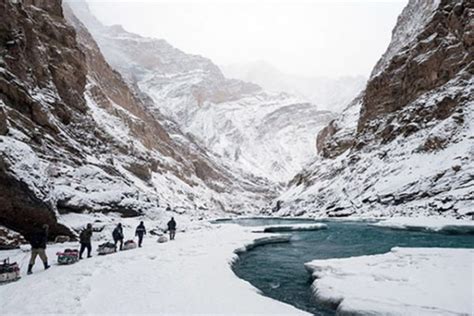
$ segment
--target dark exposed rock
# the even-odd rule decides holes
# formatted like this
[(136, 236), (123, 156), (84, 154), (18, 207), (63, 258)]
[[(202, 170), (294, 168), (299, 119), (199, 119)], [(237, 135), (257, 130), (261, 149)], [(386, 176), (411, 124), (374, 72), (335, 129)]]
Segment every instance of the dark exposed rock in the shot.
[(30, 190), (26, 184), (8, 175), (5, 164), (0, 161), (0, 205), (2, 205), (2, 209), (0, 213), (0, 223), (5, 226), (18, 232), (25, 236), (29, 236), (34, 230), (43, 224), (48, 224), (50, 228), (50, 237), (53, 241), (56, 235), (65, 235), (74, 237), (73, 233), (67, 228), (57, 222), (53, 206), (37, 198), (34, 193)]
[(0, 109), (0, 135), (5, 135), (8, 131), (8, 126), (7, 117), (5, 113), (3, 108), (1, 106)]
[(151, 178), (151, 171), (149, 166), (144, 164), (140, 164), (135, 162), (128, 165), (124, 167), (135, 175), (139, 178), (145, 181), (149, 181)]

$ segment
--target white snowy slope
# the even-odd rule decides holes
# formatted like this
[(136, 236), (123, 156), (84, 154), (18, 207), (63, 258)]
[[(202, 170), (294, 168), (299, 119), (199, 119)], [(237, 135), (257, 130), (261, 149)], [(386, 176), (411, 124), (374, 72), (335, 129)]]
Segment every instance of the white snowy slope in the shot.
[(474, 220), (460, 220), (448, 218), (430, 217), (394, 217), (373, 224), (371, 225), (396, 229), (415, 230), (426, 230), (438, 232), (463, 233), (474, 233)]
[[(251, 242), (259, 236), (235, 225), (224, 225), (220, 227), (212, 227), (196, 229), (182, 234), (178, 233), (175, 241), (159, 244), (154, 238), (145, 238), (143, 247), (105, 256), (94, 256), (69, 266), (53, 266), (44, 272), (37, 262), (32, 276), (23, 275), (20, 281), (0, 287), (0, 296), (2, 300), (0, 307), (0, 315), (17, 314), (158, 314), (192, 314), (305, 315), (307, 314), (291, 306), (263, 296), (251, 284), (236, 277), (231, 268), (231, 264), (236, 258), (235, 250)], [(13, 258), (25, 265), (29, 254), (10, 251)], [(66, 244), (62, 247), (56, 244), (47, 249), (49, 258), (55, 258), (55, 253), (71, 244)]]
[(187, 54), (175, 48), (162, 39), (147, 38), (127, 32), (120, 26), (105, 27), (93, 16), (85, 4), (79, 1), (73, 1), (69, 3), (77, 16), (88, 28), (96, 40), (108, 62), (124, 76), (131, 85), (135, 85), (154, 101), (151, 107), (177, 123), (182, 130), (196, 139), (224, 162), (247, 173), (279, 182), (288, 181), (316, 152), (314, 138), (318, 131), (333, 118), (333, 113), (326, 111), (319, 111), (316, 105), (310, 103), (304, 99), (285, 93), (264, 91), (258, 85), (234, 79), (227, 79), (216, 65), (204, 57)]
[(269, 91), (284, 91), (298, 96), (318, 106), (318, 109), (339, 112), (343, 110), (361, 91), (364, 87), (366, 82), (366, 78), (359, 76), (348, 76), (332, 78), (321, 76), (308, 76), (287, 74), (281, 71), (274, 66), (262, 60), (249, 63), (239, 63), (221, 66), (224, 75), (229, 78), (234, 78), (249, 82), (254, 82)]
[(376, 217), (381, 216), (422, 216), (467, 217), (474, 208), (474, 125), (474, 79), (472, 75), (474, 63), (473, 45), (463, 45), (472, 41), (472, 17), (474, 10), (470, 1), (425, 1), (411, 0), (400, 16), (393, 32), (392, 41), (387, 50), (375, 67), (364, 91), (333, 121), (318, 134), (317, 143), (319, 155), (292, 179), (286, 191), (278, 199), (283, 201), (283, 208), (277, 215), (306, 215), (339, 217), (352, 216)]
[(316, 260), (310, 262), (305, 265), (315, 279), (312, 286), (316, 300), (337, 309), (337, 315), (470, 315), (474, 312), (473, 297), (473, 279), (474, 249), (418, 248), (394, 248), (388, 253), (379, 255), (355, 257), (340, 259)]

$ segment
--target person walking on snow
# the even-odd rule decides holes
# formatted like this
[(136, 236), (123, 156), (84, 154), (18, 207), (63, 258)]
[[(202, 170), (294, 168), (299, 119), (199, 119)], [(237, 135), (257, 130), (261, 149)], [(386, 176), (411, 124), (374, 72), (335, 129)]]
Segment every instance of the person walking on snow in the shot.
[(31, 246), (31, 258), (28, 267), (27, 275), (32, 274), (32, 269), (35, 263), (37, 255), (39, 256), (43, 262), (45, 270), (51, 267), (48, 264), (48, 259), (45, 251), (48, 238), (48, 233), (49, 227), (46, 223), (42, 228), (35, 231), (31, 236), (29, 241)]
[(123, 240), (124, 238), (123, 231), (121, 223), (119, 223), (114, 230), (112, 234), (114, 241), (116, 247), (118, 242), (120, 241), (120, 248), (118, 249), (122, 250), (123, 246)]
[(138, 247), (141, 247), (144, 235), (146, 235), (146, 229), (142, 220), (138, 226), (137, 226), (135, 235), (138, 236)]
[(82, 255), (86, 248), (87, 250), (87, 257), (90, 258), (91, 256), (92, 245), (91, 244), (91, 239), (93, 232), (92, 228), (92, 224), (88, 223), (86, 228), (81, 232), (79, 237), (80, 239), (80, 243), (81, 247), (80, 248), (79, 259), (82, 259)]
[(170, 239), (170, 240), (174, 240), (176, 232), (176, 223), (174, 219), (174, 217), (172, 217), (170, 221), (167, 223)]

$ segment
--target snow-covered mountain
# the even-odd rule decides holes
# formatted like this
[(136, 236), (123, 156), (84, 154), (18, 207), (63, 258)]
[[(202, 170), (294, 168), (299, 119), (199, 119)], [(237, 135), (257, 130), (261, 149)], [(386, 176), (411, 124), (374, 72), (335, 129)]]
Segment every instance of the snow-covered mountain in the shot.
[(398, 19), (389, 47), (375, 67), (364, 91), (333, 121), (319, 133), (317, 142), (319, 156), (291, 181), (287, 192), (280, 197), (284, 206), (280, 214), (313, 214), (317, 216), (347, 216), (353, 214), (369, 216), (414, 215), (437, 215), (461, 217), (474, 209), (474, 98), (474, 7), (472, 1), (458, 0), (425, 1), (411, 0)]
[(109, 66), (91, 35), (69, 10), (65, 9), (69, 23), (65, 20), (61, 0), (47, 1), (0, 1), (0, 135), (0, 225), (27, 235), (36, 224), (49, 223), (52, 237), (60, 234), (73, 235), (72, 229), (62, 219), (64, 214), (79, 213), (117, 213), (122, 216), (139, 216), (143, 214), (158, 218), (169, 202), (177, 212), (185, 212), (200, 217), (214, 212), (255, 210), (266, 206), (273, 193), (271, 183), (257, 177), (236, 172), (183, 133), (175, 123), (165, 118), (154, 104), (133, 87), (126, 84), (121, 75)]
[(336, 112), (340, 112), (362, 91), (365, 86), (366, 78), (359, 76), (350, 76), (335, 78), (312, 76), (293, 75), (285, 73), (265, 61), (257, 61), (249, 63), (239, 63), (221, 66), (221, 68), (225, 76), (255, 83), (261, 86), (268, 91), (282, 91), (296, 95), (307, 101), (317, 105), (318, 109)]
[(316, 154), (314, 138), (318, 131), (333, 118), (333, 114), (327, 111), (318, 111), (317, 107), (301, 98), (282, 92), (273, 93), (264, 91), (258, 85), (234, 79), (227, 79), (216, 65), (206, 58), (199, 56), (187, 54), (175, 48), (164, 40), (147, 38), (127, 32), (120, 26), (104, 26), (93, 16), (84, 2), (73, 1), (70, 4), (76, 14), (92, 33), (109, 63), (121, 73), (131, 85), (136, 86), (146, 95), (152, 99), (156, 110), (177, 123), (182, 130), (193, 137), (226, 163), (248, 173), (277, 182), (288, 181), (306, 163)]

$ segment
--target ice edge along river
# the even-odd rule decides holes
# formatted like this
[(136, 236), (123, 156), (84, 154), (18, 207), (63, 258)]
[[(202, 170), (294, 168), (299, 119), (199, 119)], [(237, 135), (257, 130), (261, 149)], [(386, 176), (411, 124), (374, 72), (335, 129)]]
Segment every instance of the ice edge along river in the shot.
[[(0, 287), (0, 315), (17, 314), (138, 314), (146, 313), (161, 314), (237, 314), (308, 315), (292, 306), (261, 295), (251, 284), (237, 277), (232, 270), (231, 264), (237, 257), (235, 250), (242, 249), (242, 245), (251, 245), (255, 239), (269, 236), (269, 234), (252, 233), (251, 229), (232, 224), (225, 224), (194, 230), (177, 235), (177, 240), (161, 244), (157, 243), (155, 238), (146, 238), (143, 248), (121, 252), (106, 256), (95, 256), (70, 266), (55, 266), (44, 272), (38, 258), (32, 276), (25, 276), (25, 267), (30, 254), (18, 250), (10, 251), (11, 259), (21, 262), (22, 268), (22, 280)], [(74, 244), (55, 244), (48, 247), (47, 251), (51, 262), (56, 260), (56, 252)]]
[[(23, 277), (20, 281), (0, 287), (0, 314), (138, 314), (143, 313), (166, 314), (273, 314), (307, 314), (292, 306), (264, 296), (249, 283), (237, 277), (232, 270), (232, 263), (238, 258), (236, 254), (269, 237), (274, 238), (273, 242), (283, 242), (288, 240), (288, 235), (255, 233), (253, 227), (244, 227), (232, 224), (206, 226), (180, 234), (176, 241), (160, 244), (156, 243), (156, 238), (146, 238), (144, 248), (121, 252), (109, 256), (87, 259), (71, 266), (53, 266), (49, 271), (43, 271), (39, 260), (35, 267), (35, 274), (31, 276), (24, 275), (29, 253), (17, 250), (0, 253), (22, 263)], [(318, 260), (307, 264), (308, 269), (316, 273), (319, 278), (313, 285), (320, 299), (324, 296), (330, 301), (340, 301), (339, 312), (388, 312), (392, 314), (403, 314), (413, 312), (427, 314), (443, 312), (449, 313), (472, 313), (473, 261), (474, 251), (466, 249), (444, 249), (398, 248), (386, 254), (338, 259)], [(77, 244), (54, 244), (47, 249), (51, 261), (55, 260), (55, 252), (66, 247), (77, 247)], [(393, 292), (387, 283), (403, 290), (410, 289), (410, 306), (404, 302), (403, 296)], [(350, 286), (358, 276), (366, 278), (356, 280), (366, 290), (360, 291)], [(447, 275), (444, 282), (431, 282), (436, 276), (443, 275), (451, 265)], [(458, 300), (449, 300), (443, 293), (456, 292)], [(428, 299), (439, 297), (445, 299), (436, 299), (436, 308)], [(424, 303), (425, 308), (417, 309), (417, 300)], [(415, 273), (428, 267), (430, 273)], [(369, 293), (371, 288), (377, 288), (376, 295)], [(129, 227), (134, 227), (135, 223), (129, 223)], [(447, 224), (440, 220), (439, 225)], [(388, 270), (394, 273), (386, 275)]]

